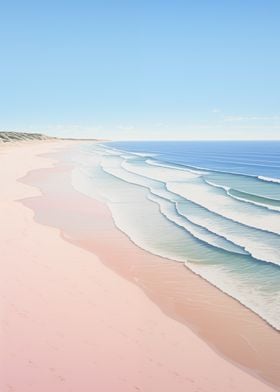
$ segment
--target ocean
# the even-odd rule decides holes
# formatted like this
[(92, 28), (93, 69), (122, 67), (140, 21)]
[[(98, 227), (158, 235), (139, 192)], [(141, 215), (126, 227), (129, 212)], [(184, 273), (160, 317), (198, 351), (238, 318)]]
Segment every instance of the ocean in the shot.
[(173, 141), (140, 141), (138, 142), (112, 142), (84, 145), (72, 175), (73, 186), (80, 191), (107, 204), (111, 211), (116, 226), (121, 230), (136, 244), (147, 251), (167, 259), (183, 263), (188, 268), (253, 311), (275, 328), (280, 330), (280, 141), (197, 142)]

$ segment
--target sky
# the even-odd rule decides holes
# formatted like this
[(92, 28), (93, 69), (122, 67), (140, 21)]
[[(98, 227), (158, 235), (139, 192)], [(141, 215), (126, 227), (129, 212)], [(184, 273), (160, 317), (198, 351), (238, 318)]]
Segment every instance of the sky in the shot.
[(280, 1), (238, 0), (180, 1), (176, 0), (108, 1), (70, 1), (12, 1), (0, 3), (0, 130), (33, 131), (58, 136), (105, 138), (120, 140), (157, 139), (280, 139)]

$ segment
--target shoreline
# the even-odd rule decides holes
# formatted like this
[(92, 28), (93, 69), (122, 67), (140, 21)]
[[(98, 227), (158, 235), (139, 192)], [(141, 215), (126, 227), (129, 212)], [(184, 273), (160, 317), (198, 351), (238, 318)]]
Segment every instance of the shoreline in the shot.
[[(88, 378), (91, 374), (89, 364), (94, 358), (95, 366), (101, 371), (98, 383), (88, 380), (82, 391), (91, 391), (93, 386), (104, 386), (112, 380), (105, 380), (105, 369), (109, 370), (123, 392), (133, 390), (133, 386), (118, 378), (120, 369), (131, 382), (137, 380), (134, 390), (153, 391), (187, 390), (216, 391), (251, 390), (263, 392), (272, 389), (230, 363), (212, 350), (188, 328), (181, 324), (185, 312), (181, 313), (187, 306), (188, 316), (193, 312), (193, 323), (198, 322), (201, 315), (197, 313), (197, 302), (184, 303), (183, 299), (188, 298), (180, 285), (176, 301), (171, 302), (165, 310), (166, 299), (174, 292), (174, 284), (180, 276), (188, 276), (189, 284), (200, 281), (196, 294), (199, 301), (202, 286), (210, 296), (218, 290), (191, 273), (181, 274), (185, 266), (163, 261), (159, 257), (151, 255), (132, 244), (120, 231), (115, 228), (110, 215), (104, 206), (69, 187), (69, 165), (41, 156), (51, 149), (49, 145), (35, 151), (30, 164), (18, 165), (14, 174), (15, 183), (7, 194), (9, 209), (3, 210), (4, 217), (18, 221), (18, 225), (1, 231), (2, 237), (13, 238), (15, 228), (20, 241), (15, 243), (19, 249), (12, 249), (9, 242), (3, 244), (7, 258), (11, 263), (9, 292), (13, 297), (13, 289), (23, 291), (25, 296), (17, 296), (12, 308), (7, 301), (9, 319), (20, 318), (20, 322), (8, 325), (8, 340), (13, 348), (8, 363), (8, 373), (13, 379), (16, 362), (20, 370), (20, 383), (25, 377), (24, 371), (33, 376), (35, 370), (29, 362), (21, 369), (19, 357), (38, 356), (43, 365), (36, 368), (52, 391), (65, 391), (70, 387), (79, 389), (82, 373), (79, 364), (73, 377), (69, 375), (69, 366), (67, 354), (72, 353), (72, 347), (77, 348)], [(44, 338), (48, 338), (48, 352), (47, 359), (32, 346), (28, 352), (18, 352), (24, 341), (40, 340), (39, 325), (43, 326)], [(111, 362), (113, 354), (110, 347), (115, 347), (118, 355), (125, 351), (125, 361)], [(61, 368), (59, 372), (49, 371), (44, 373), (45, 360), (49, 366), (58, 360)], [(210, 308), (204, 318), (209, 330), (220, 323), (210, 318)], [(88, 347), (96, 337), (91, 328), (86, 327), (88, 322), (99, 334), (94, 346), (99, 354), (93, 353)], [(15, 342), (11, 341), (13, 334), (9, 334), (9, 328), (24, 331), (22, 341), (19, 334)], [(48, 387), (38, 386), (39, 379), (36, 385), (28, 387), (28, 391), (49, 391)], [(21, 290), (11, 280), (19, 271), (24, 273), (25, 281), (20, 274), (17, 278)], [(248, 311), (243, 310), (237, 317), (248, 317)], [(33, 284), (40, 295), (33, 299)], [(65, 305), (71, 317), (64, 320)], [(113, 316), (117, 308), (124, 319)], [(16, 157), (20, 160), (19, 154), (11, 154), (10, 163)], [(142, 368), (142, 375), (136, 374), (137, 366)], [(146, 354), (147, 349), (153, 352), (149, 360)], [(174, 371), (166, 373), (166, 369), (172, 365)], [(211, 306), (207, 303), (202, 309), (201, 313)], [(132, 375), (126, 374), (130, 366), (132, 366)], [(70, 320), (78, 327), (73, 331)], [(136, 362), (131, 365), (132, 351)], [(120, 326), (122, 334), (114, 335)], [(167, 285), (162, 286), (162, 278), (166, 279)], [(108, 239), (114, 252), (108, 249)], [(123, 302), (116, 300), (121, 293)], [(25, 232), (17, 229), (25, 225)], [(79, 324), (79, 317), (87, 324)], [(37, 284), (38, 275), (43, 279)], [(49, 304), (48, 295), (54, 301)], [(225, 314), (227, 310), (221, 300)], [(104, 348), (107, 355), (101, 355)], [(112, 364), (108, 369), (106, 361)], [(2, 391), (8, 391), (7, 384)], [(139, 260), (135, 264), (135, 254)], [(223, 331), (215, 331), (219, 336)], [(60, 343), (64, 351), (62, 356)], [(43, 189), (47, 185), (47, 193)], [(22, 150), (22, 160), (25, 155)], [(20, 307), (29, 309), (24, 311)]]
[[(212, 285), (206, 280), (192, 272), (184, 265), (152, 254), (135, 245), (127, 236), (116, 227), (108, 207), (104, 204), (81, 194), (75, 190), (66, 178), (69, 174), (69, 167), (63, 167), (63, 163), (58, 165), (60, 172), (59, 177), (55, 182), (61, 184), (73, 201), (73, 206), (68, 208), (63, 213), (63, 206), (59, 205), (55, 212), (62, 217), (54, 222), (41, 215), (37, 215), (38, 221), (59, 228), (64, 239), (96, 254), (103, 263), (128, 280), (139, 286), (152, 301), (167, 315), (189, 327), (221, 355), (230, 360), (256, 377), (265, 367), (264, 376), (280, 385), (280, 377), (277, 372), (280, 366), (278, 353), (280, 349), (279, 332), (271, 327), (268, 323), (236, 300)], [(30, 200), (29, 206), (37, 213), (52, 201), (48, 197), (52, 192), (52, 186), (45, 190), (37, 183), (43, 195), (36, 206), (36, 200)], [(83, 205), (80, 226), (73, 215), (71, 220), (71, 211), (75, 209), (74, 205)], [(118, 251), (113, 258), (107, 248), (108, 237), (114, 249)], [(102, 219), (103, 230), (90, 223), (95, 221), (96, 216)], [(168, 305), (165, 300), (171, 295), (176, 299)], [(215, 332), (217, 326), (222, 326), (223, 331)], [(214, 308), (210, 305), (208, 295), (214, 304)], [(28, 182), (33, 173), (24, 179)], [(30, 180), (36, 184), (36, 173), (34, 178)], [(232, 324), (237, 331), (232, 331)], [(171, 278), (172, 285), (167, 284)], [(241, 324), (235, 319), (237, 315)], [(158, 277), (153, 276), (156, 270)], [(234, 312), (229, 314), (228, 308)], [(190, 289), (186, 287), (191, 283)], [(24, 205), (29, 205), (27, 200)]]

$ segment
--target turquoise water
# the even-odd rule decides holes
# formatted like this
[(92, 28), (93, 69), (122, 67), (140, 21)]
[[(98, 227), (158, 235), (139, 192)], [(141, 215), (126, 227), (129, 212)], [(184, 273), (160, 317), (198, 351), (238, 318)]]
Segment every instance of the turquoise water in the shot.
[(116, 224), (134, 243), (152, 253), (183, 263), (193, 271), (252, 310), (276, 328), (280, 330), (280, 149), (280, 142), (147, 142), (116, 142), (82, 147), (80, 158), (73, 173), (73, 186), (90, 196), (103, 200), (109, 207)]

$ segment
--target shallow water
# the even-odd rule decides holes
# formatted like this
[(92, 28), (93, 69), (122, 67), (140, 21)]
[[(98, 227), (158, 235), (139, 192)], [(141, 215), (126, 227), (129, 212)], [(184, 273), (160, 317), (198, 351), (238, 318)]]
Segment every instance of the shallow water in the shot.
[(280, 215), (279, 211), (280, 191), (279, 177), (280, 169), (280, 143), (239, 142), (235, 143), (151, 142), (117, 143), (95, 144), (91, 146), (83, 146), (72, 177), (73, 185), (81, 192), (107, 202), (117, 226), (130, 237), (133, 242), (152, 253), (183, 263), (193, 271), (252, 310), (274, 327), (280, 330)]

